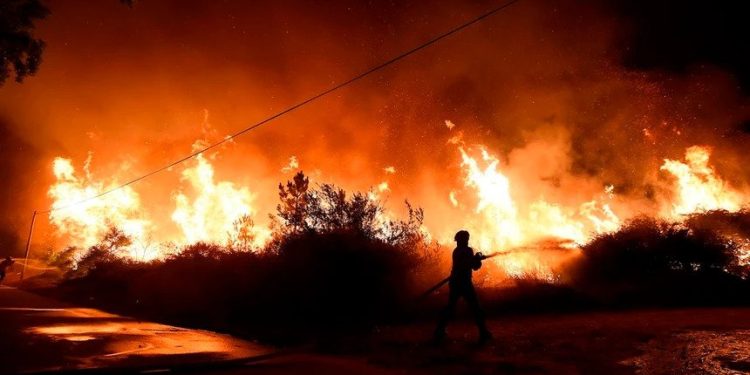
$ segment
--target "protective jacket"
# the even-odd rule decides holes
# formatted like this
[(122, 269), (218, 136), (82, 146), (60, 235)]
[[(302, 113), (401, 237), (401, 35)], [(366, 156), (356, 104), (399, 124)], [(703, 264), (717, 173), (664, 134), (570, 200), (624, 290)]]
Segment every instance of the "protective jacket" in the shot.
[(475, 256), (473, 249), (467, 246), (457, 246), (452, 253), (452, 268), (450, 278), (451, 283), (471, 283), (473, 270), (478, 270), (481, 266), (481, 259), (477, 256)]

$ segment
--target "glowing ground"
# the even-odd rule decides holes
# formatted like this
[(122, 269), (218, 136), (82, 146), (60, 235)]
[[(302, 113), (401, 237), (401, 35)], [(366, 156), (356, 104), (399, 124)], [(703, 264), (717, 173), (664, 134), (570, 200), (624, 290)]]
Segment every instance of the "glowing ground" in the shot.
[(5, 286), (0, 286), (0, 318), (3, 322), (0, 332), (0, 359), (3, 364), (3, 372), (30, 372), (110, 368), (136, 368), (169, 367), (177, 365), (182, 367), (212, 362), (247, 361), (272, 353), (273, 349), (224, 335), (210, 332), (139, 321), (93, 309), (68, 306), (56, 301)]

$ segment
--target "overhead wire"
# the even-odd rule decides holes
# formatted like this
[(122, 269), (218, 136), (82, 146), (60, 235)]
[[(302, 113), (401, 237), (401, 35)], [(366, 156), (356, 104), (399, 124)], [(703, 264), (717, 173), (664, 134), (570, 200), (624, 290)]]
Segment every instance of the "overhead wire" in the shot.
[(100, 193), (60, 207), (54, 207), (44, 210), (38, 210), (37, 213), (49, 213), (70, 208), (107, 195), (182, 163), (266, 124), (276, 119), (347, 86), (364, 78), (369, 75), (436, 43), (506, 9), (521, 0), (510, 0), (478, 16), (448, 30), (412, 48), (402, 52), (346, 80), (336, 84), (287, 108), (221, 139), (220, 140), (161, 167), (117, 186), (106, 190)]

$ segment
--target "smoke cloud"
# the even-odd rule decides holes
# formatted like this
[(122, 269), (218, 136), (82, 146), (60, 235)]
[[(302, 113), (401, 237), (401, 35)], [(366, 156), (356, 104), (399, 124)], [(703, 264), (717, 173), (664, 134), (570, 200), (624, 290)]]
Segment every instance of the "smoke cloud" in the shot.
[[(612, 186), (620, 214), (654, 213), (671, 180), (659, 167), (665, 158), (680, 159), (689, 145), (711, 145), (716, 172), (739, 191), (748, 189), (747, 121), (750, 107), (732, 66), (688, 62), (677, 72), (651, 64), (635, 64), (628, 42), (638, 40), (639, 27), (618, 3), (597, 5), (577, 0), (523, 1), (485, 21), (329, 97), (279, 119), (211, 153), (217, 180), (228, 180), (251, 191), (260, 217), (273, 211), (277, 198), (276, 185), (292, 177), (291, 159), (317, 182), (333, 182), (347, 189), (366, 190), (387, 181), (389, 206), (398, 212), (404, 198), (425, 209), (427, 226), (438, 238), (453, 233), (472, 212), (471, 198), (465, 194), (459, 149), (448, 141), (459, 134), (465, 148), (481, 144), (498, 157), (520, 206), (542, 198), (564, 205), (578, 205)], [(0, 89), (4, 181), (2, 195), (4, 245), (17, 249), (33, 209), (50, 207), (47, 189), (52, 179), (51, 162), (56, 156), (70, 158), (80, 171), (90, 152), (92, 179), (123, 182), (187, 154), (196, 140), (215, 141), (284, 108), (494, 6), (491, 1), (366, 3), (355, 1), (315, 2), (218, 2), (142, 1), (129, 8), (113, 2), (64, 1), (50, 4), (51, 15), (39, 26), (38, 35), (48, 43), (39, 73), (22, 84), (9, 83)], [(179, 230), (170, 220), (182, 170), (195, 164), (195, 160), (133, 186), (155, 222), (168, 233)]]

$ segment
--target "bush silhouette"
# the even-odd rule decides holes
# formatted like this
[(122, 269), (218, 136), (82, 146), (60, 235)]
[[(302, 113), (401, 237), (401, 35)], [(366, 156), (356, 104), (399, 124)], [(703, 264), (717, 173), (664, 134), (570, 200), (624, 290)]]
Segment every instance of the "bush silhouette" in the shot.
[(599, 235), (589, 243), (582, 247), (582, 256), (569, 265), (567, 272), (568, 279), (576, 288), (595, 295), (610, 303), (626, 305), (631, 304), (698, 304), (746, 300), (747, 285), (742, 276), (746, 267), (741, 264), (738, 244), (728, 240), (717, 231), (695, 225), (690, 219), (683, 223), (673, 223), (651, 218), (642, 217), (631, 221), (616, 232)]
[(184, 247), (179, 253), (152, 263), (135, 263), (116, 256), (118, 250), (128, 242), (114, 229), (79, 261), (78, 268), (62, 286), (81, 302), (94, 302), (115, 310), (181, 324), (252, 333), (256, 337), (287, 341), (366, 330), (375, 324), (395, 318), (414, 294), (414, 280), (434, 262), (434, 247), (428, 244), (421, 230), (423, 213), (407, 204), (408, 218), (404, 221), (384, 219), (382, 203), (365, 193), (348, 194), (335, 186), (325, 184), (310, 190), (306, 177), (300, 172), (294, 180), (280, 187), (280, 203), (274, 225), (274, 239), (261, 251), (239, 251), (243, 246), (197, 243)]

